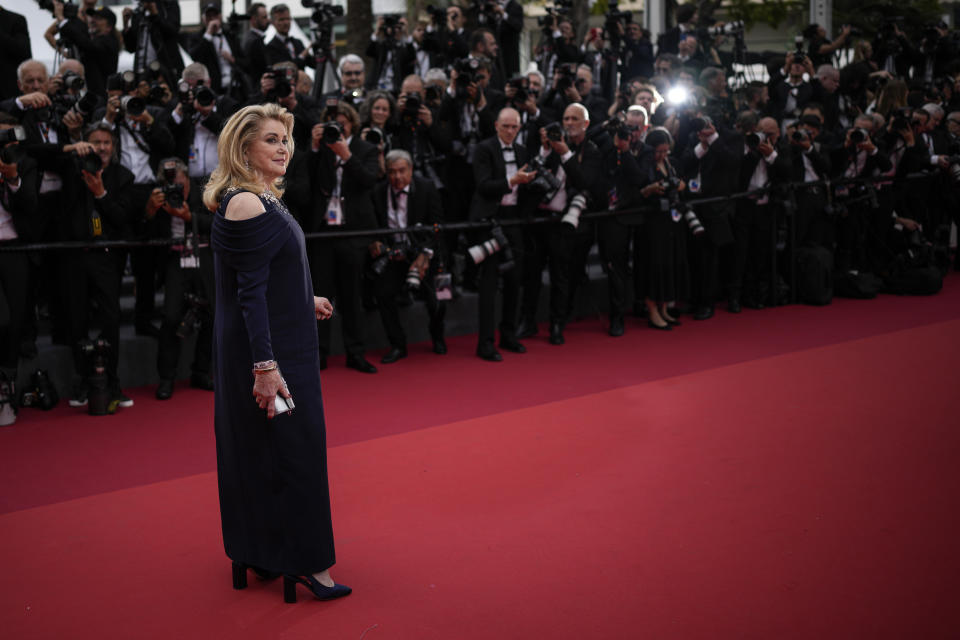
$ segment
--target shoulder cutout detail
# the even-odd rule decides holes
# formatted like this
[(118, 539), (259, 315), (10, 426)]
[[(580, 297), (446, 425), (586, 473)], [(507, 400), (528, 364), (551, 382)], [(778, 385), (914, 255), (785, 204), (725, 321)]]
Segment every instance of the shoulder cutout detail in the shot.
[(256, 194), (249, 192), (241, 192), (231, 198), (224, 213), (226, 219), (234, 221), (239, 221), (253, 218), (265, 213), (265, 209), (260, 199)]

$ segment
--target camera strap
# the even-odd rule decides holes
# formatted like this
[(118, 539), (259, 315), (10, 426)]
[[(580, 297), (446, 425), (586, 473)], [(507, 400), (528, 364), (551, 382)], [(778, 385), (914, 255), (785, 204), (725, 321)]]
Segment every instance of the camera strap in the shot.
[(150, 154), (150, 148), (142, 138), (141, 134), (130, 126), (127, 121), (125, 115), (119, 123), (122, 128), (126, 129), (140, 150), (144, 153), (148, 155)]

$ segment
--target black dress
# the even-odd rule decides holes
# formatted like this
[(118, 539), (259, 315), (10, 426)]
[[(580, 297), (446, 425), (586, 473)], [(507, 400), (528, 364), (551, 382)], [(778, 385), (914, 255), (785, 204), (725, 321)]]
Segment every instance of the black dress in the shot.
[[(330, 568), (335, 562), (327, 477), (324, 415), (321, 394), (315, 307), (303, 233), (283, 204), (271, 195), (260, 195), (266, 212), (253, 218), (233, 222), (223, 216), (230, 198), (240, 191), (226, 193), (214, 218), (211, 235), (217, 291), (214, 327), (215, 395), (215, 429), (223, 539), (226, 554), (235, 561), (286, 574), (307, 575)], [(294, 411), (268, 420), (253, 398), (253, 363), (276, 359), (296, 405)]]
[[(658, 202), (644, 218), (644, 223), (641, 228), (644, 262), (643, 272), (646, 279), (645, 296), (658, 304), (682, 300), (687, 290), (688, 273), (686, 267), (686, 235), (689, 223), (682, 218), (676, 220), (671, 211), (664, 211)], [(651, 182), (664, 180), (669, 176), (660, 170), (652, 160), (652, 153), (650, 159), (641, 166), (645, 186)], [(677, 177), (671, 166), (667, 164), (667, 170), (671, 177)]]

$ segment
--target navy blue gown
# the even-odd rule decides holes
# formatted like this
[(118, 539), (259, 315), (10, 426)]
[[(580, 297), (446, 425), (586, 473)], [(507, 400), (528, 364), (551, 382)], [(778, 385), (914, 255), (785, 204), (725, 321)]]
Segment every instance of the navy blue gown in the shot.
[[(305, 575), (325, 570), (335, 563), (326, 463), (325, 425), (321, 393), (315, 307), (303, 233), (284, 205), (270, 194), (259, 196), (267, 212), (247, 220), (231, 221), (223, 216), (230, 198), (241, 191), (227, 191), (215, 215), (211, 233), (217, 294), (214, 327), (216, 449), (223, 538), (226, 554), (235, 561), (286, 574)], [(268, 420), (253, 398), (253, 363), (276, 359), (296, 405), (294, 411)]]

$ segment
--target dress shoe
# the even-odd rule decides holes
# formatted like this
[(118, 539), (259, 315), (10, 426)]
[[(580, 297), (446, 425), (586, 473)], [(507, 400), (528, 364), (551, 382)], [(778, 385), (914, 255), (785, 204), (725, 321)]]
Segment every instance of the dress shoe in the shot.
[(516, 335), (518, 339), (525, 339), (534, 336), (538, 334), (538, 327), (536, 321), (532, 318), (524, 318), (520, 323)]
[(172, 397), (174, 389), (174, 381), (171, 379), (161, 379), (156, 390), (155, 395), (158, 400), (167, 400)]
[(729, 297), (727, 307), (728, 312), (733, 313), (739, 313), (742, 311), (742, 307), (738, 297)]
[(665, 322), (663, 325), (659, 325), (649, 318), (647, 323), (648, 327), (652, 328), (657, 330), (668, 331), (672, 330), (672, 326), (669, 322)]
[(214, 383), (212, 378), (209, 374), (203, 373), (195, 373), (197, 372), (191, 374), (190, 382), (190, 386), (194, 388), (210, 391), (214, 391)]
[(494, 362), (498, 362), (502, 361), (502, 357), (500, 353), (494, 348), (491, 346), (486, 348), (478, 348), (477, 352), (477, 356), (484, 360)]
[(390, 364), (408, 356), (406, 347), (400, 348), (395, 347), (382, 357), (381, 362), (383, 364)]
[(516, 353), (526, 353), (526, 349), (524, 345), (523, 345), (515, 339), (507, 339), (501, 338), (499, 345), (500, 348)]
[(549, 342), (553, 345), (561, 345), (565, 343), (565, 339), (562, 331), (563, 325), (558, 322), (553, 322), (550, 326)]
[(755, 310), (761, 310), (767, 307), (761, 299), (748, 298), (743, 301), (743, 306)]
[(357, 357), (348, 357), (346, 361), (346, 366), (361, 372), (370, 374), (377, 373), (377, 368), (361, 356)]
[(705, 320), (713, 317), (714, 313), (714, 308), (712, 305), (706, 306), (698, 307), (693, 316), (694, 320)]
[(346, 596), (352, 593), (352, 589), (346, 585), (335, 584), (331, 587), (327, 587), (321, 584), (312, 576), (298, 576), (284, 575), (284, 586), (283, 590), (285, 603), (296, 603), (296, 587), (297, 583), (302, 584), (308, 588), (318, 600), (330, 600)]
[(611, 316), (610, 318), (609, 335), (615, 337), (619, 337), (624, 335), (624, 320), (622, 316)]
[(440, 337), (432, 339), (433, 347), (433, 352), (439, 355), (443, 355), (447, 353), (447, 346), (445, 342), (444, 338)]

